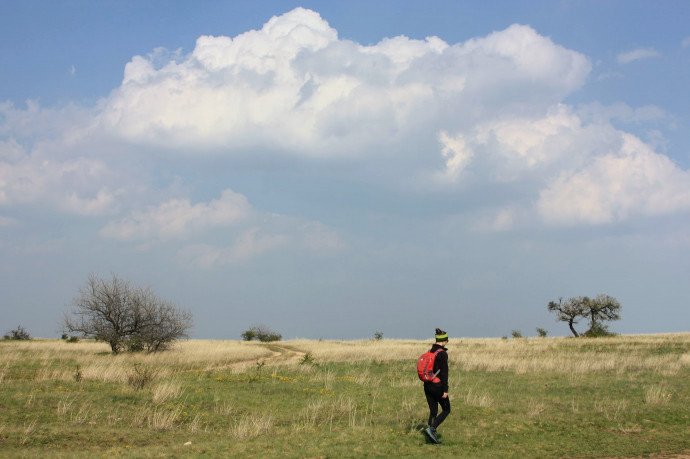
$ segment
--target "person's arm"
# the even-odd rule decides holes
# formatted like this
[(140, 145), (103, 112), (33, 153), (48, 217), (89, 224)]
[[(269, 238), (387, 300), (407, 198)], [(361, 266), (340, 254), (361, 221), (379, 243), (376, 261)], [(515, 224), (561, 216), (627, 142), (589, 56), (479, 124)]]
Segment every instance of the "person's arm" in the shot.
[(440, 374), (439, 376), (444, 394), (444, 398), (446, 398), (448, 393), (448, 357), (446, 352), (441, 352), (438, 357), (439, 363)]

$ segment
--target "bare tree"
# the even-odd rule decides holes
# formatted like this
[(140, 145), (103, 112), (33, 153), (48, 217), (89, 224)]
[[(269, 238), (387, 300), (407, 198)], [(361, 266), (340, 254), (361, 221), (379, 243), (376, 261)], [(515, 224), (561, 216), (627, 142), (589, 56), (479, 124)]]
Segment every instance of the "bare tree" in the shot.
[(153, 297), (149, 297), (147, 301), (142, 304), (138, 314), (140, 318), (140, 325), (137, 330), (133, 335), (133, 339), (140, 341), (147, 352), (152, 352), (161, 351), (167, 349), (170, 344), (179, 338), (187, 336), (187, 330), (191, 328), (192, 316), (189, 311), (177, 309), (173, 303)]
[(118, 353), (125, 349), (134, 350), (145, 350), (151, 352), (163, 350), (172, 342), (187, 336), (187, 331), (192, 327), (192, 317), (190, 312), (177, 309), (172, 303), (159, 298), (148, 288), (137, 287), (115, 275), (110, 279), (104, 279), (95, 275), (90, 275), (85, 286), (80, 289), (79, 294), (74, 301), (74, 310), (64, 316), (63, 329), (71, 333), (79, 333), (83, 336), (97, 339), (108, 343), (113, 353)]

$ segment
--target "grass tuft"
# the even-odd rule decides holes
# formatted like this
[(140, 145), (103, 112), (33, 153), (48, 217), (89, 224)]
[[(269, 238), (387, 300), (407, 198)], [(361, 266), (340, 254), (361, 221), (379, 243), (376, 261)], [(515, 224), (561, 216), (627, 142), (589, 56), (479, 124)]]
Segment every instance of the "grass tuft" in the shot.
[(264, 416), (243, 416), (236, 421), (230, 428), (229, 432), (231, 437), (237, 440), (245, 440), (263, 435), (271, 432), (274, 426), (274, 421), (273, 416), (269, 415)]
[(667, 390), (663, 384), (653, 385), (647, 388), (645, 392), (645, 403), (652, 406), (667, 405), (670, 401), (672, 397), (672, 393)]
[(155, 404), (162, 404), (167, 402), (171, 400), (177, 399), (183, 392), (182, 387), (180, 383), (176, 381), (162, 381), (155, 386), (152, 391), (152, 402)]

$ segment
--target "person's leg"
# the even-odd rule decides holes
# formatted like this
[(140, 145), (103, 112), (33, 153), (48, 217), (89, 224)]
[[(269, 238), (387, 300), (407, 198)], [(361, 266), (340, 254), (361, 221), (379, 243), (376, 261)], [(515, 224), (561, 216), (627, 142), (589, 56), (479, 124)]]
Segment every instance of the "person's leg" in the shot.
[(434, 443), (438, 444), (442, 443), (437, 439), (435, 426), (437, 423), (438, 405), (442, 399), (442, 391), (430, 386), (425, 386), (425, 394), (430, 411), (428, 426), (424, 431), (428, 438)]
[(429, 418), (428, 425), (432, 427), (435, 420), (438, 413), (438, 401), (433, 389), (429, 386), (424, 385), (424, 390), (430, 413)]
[(439, 402), (441, 406), (442, 412), (435, 418), (433, 426), (435, 428), (439, 426), (451, 412), (451, 408), (450, 401), (449, 397), (445, 398), (441, 398)]

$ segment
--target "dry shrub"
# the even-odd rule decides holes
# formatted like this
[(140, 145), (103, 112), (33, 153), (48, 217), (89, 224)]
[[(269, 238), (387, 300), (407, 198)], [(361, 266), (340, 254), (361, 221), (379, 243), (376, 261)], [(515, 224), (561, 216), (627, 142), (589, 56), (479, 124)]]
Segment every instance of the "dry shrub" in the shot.
[(113, 426), (121, 424), (124, 418), (120, 415), (119, 408), (115, 408), (114, 412), (113, 410), (109, 411), (107, 417), (106, 415), (106, 420), (108, 425)]
[(690, 367), (690, 352), (684, 352), (686, 353), (682, 354), (679, 360), (679, 362), (682, 367)]
[(625, 435), (636, 434), (642, 432), (642, 427), (638, 424), (634, 424), (630, 425), (627, 424), (623, 425), (619, 425), (617, 431)]
[(230, 435), (237, 440), (243, 440), (259, 436), (269, 432), (274, 428), (274, 420), (272, 415), (267, 415), (258, 417), (244, 416), (238, 419), (230, 428)]
[(645, 394), (645, 403), (649, 405), (667, 405), (672, 397), (672, 393), (668, 391), (663, 384), (658, 385), (654, 385), (647, 388)]
[(37, 422), (36, 418), (27, 424), (25, 424), (22, 430), (22, 435), (19, 440), (19, 444), (22, 445), (26, 444), (30, 440), (31, 436), (36, 428)]
[(6, 374), (9, 367), (9, 362), (5, 364), (4, 368), (0, 369), (0, 383), (2, 383), (4, 379)]
[(606, 419), (612, 421), (617, 421), (625, 411), (627, 408), (627, 400), (622, 400), (603, 399), (595, 401), (594, 406), (595, 410), (599, 413), (605, 416)]
[(419, 424), (423, 424), (426, 420), (428, 413), (427, 405), (422, 397), (414, 397), (411, 399), (404, 397), (400, 404), (400, 408), (396, 413), (396, 419), (398, 423), (406, 427), (410, 432), (417, 431)]
[(161, 404), (167, 401), (172, 400), (177, 398), (181, 395), (183, 391), (180, 383), (176, 381), (165, 381), (158, 384), (153, 388), (152, 393), (152, 402), (156, 404)]
[(93, 411), (92, 406), (93, 404), (91, 400), (86, 400), (80, 405), (78, 410), (72, 409), (70, 413), (70, 419), (72, 423), (77, 424), (83, 424), (90, 420), (94, 423), (97, 416)]
[(540, 400), (530, 399), (528, 406), (528, 416), (532, 417), (536, 417), (540, 415), (544, 412), (546, 408), (544, 402)]
[(73, 395), (69, 394), (62, 396), (57, 405), (57, 413), (59, 417), (65, 416), (71, 412), (74, 403), (76, 399)]
[(163, 407), (144, 407), (136, 413), (132, 421), (133, 427), (147, 427), (152, 430), (159, 430), (163, 431), (168, 430), (173, 430), (175, 423), (179, 418), (181, 413), (181, 408), (177, 408), (171, 409)]
[(155, 369), (145, 366), (137, 364), (136, 363), (128, 375), (127, 381), (130, 386), (136, 390), (142, 390), (153, 382), (153, 380), (157, 373)]
[(194, 418), (189, 424), (186, 429), (191, 433), (196, 433), (201, 430), (203, 414), (197, 413)]
[(487, 394), (482, 394), (474, 393), (470, 388), (464, 398), (465, 404), (471, 406), (482, 408), (490, 407), (493, 403), (493, 399)]
[(227, 401), (223, 401), (221, 405), (220, 403), (219, 405), (218, 400), (215, 400), (214, 411), (214, 413), (225, 416), (231, 415), (235, 410), (233, 406), (228, 403)]
[(298, 426), (303, 427), (313, 427), (321, 425), (330, 425), (347, 419), (349, 425), (352, 419), (353, 412), (356, 412), (356, 403), (349, 397), (340, 396), (334, 399), (332, 398), (319, 398), (311, 401), (300, 413)]

